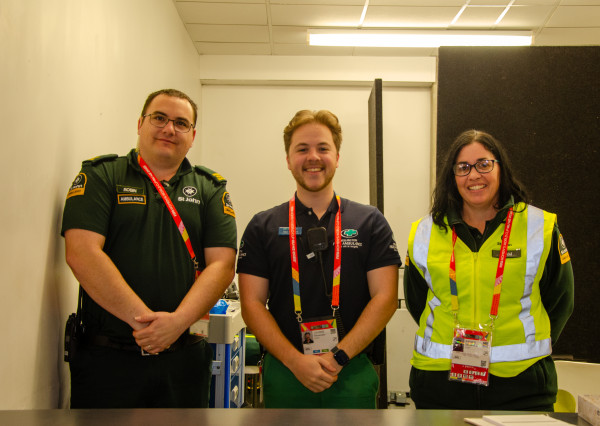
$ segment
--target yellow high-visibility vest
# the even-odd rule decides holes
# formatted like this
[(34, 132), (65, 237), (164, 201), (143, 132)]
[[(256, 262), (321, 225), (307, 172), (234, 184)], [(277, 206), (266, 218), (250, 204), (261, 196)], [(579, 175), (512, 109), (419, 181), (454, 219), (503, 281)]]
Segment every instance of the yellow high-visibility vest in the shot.
[[(502, 377), (514, 377), (542, 358), (551, 354), (550, 320), (541, 300), (539, 285), (549, 253), (556, 216), (533, 206), (520, 203), (514, 206), (514, 217), (503, 278), (498, 315), (494, 323), (490, 364), (490, 374)], [(434, 224), (431, 215), (413, 223), (409, 237), (408, 250), (412, 261), (410, 267), (416, 267), (429, 286), (425, 308), (420, 318), (411, 364), (418, 369), (442, 371), (450, 369), (454, 319), (451, 305), (449, 277), (449, 267), (452, 250), (452, 232), (442, 230)], [(454, 250), (456, 262), (456, 278), (459, 305), (458, 320), (461, 325), (471, 327), (480, 324), (489, 324), (493, 290), (504, 226), (500, 225), (483, 244), (478, 252), (472, 252), (464, 242), (457, 238)]]

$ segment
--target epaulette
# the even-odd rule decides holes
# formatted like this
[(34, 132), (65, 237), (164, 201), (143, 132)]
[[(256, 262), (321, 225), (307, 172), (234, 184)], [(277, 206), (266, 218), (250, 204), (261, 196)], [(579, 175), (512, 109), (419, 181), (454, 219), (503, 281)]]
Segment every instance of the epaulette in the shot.
[(197, 172), (206, 176), (212, 179), (215, 183), (223, 185), (226, 184), (227, 180), (222, 176), (218, 173), (206, 167), (197, 165), (194, 167)]
[(108, 155), (103, 155), (91, 158), (92, 159), (85, 160), (83, 161), (83, 165), (92, 165), (94, 166), (103, 162), (116, 159), (118, 158), (118, 154), (106, 154)]

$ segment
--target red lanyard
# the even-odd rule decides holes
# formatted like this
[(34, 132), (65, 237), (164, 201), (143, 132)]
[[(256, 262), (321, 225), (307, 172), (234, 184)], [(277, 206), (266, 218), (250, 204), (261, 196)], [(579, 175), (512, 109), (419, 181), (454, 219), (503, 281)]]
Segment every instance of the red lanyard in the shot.
[[(299, 268), (297, 242), (296, 227), (296, 219), (295, 196), (289, 200), (289, 240), (291, 260), (292, 281), (294, 297), (294, 308), (298, 322), (302, 322), (302, 314), (300, 292)], [(335, 196), (339, 207), (335, 217), (334, 254), (334, 261), (332, 299), (331, 306), (334, 313), (339, 307), (339, 293), (341, 266), (341, 205), (340, 196)]]
[(193, 249), (190, 239), (184, 224), (173, 203), (163, 187), (147, 164), (142, 158), (138, 152), (138, 163), (147, 175), (161, 196), (171, 215), (183, 239), (194, 266), (195, 272), (195, 279), (200, 275), (200, 271), (196, 256)]
[[(510, 207), (507, 214), (505, 228), (503, 235), (502, 240), (494, 287), (492, 304), (490, 314), (493, 321), (497, 316), (500, 298), (502, 283), (509, 240), (514, 216), (513, 208)], [(454, 226), (452, 229), (452, 252), (450, 262), (450, 283), (452, 308), (456, 316), (458, 309), (458, 301), (456, 279), (456, 269), (454, 252), (454, 248), (457, 236)]]

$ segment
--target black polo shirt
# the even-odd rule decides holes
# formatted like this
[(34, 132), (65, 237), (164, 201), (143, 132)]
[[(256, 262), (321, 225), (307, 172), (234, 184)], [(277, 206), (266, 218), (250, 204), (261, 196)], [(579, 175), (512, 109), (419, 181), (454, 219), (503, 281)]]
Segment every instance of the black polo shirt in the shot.
[[(342, 246), (340, 289), (340, 310), (346, 333), (352, 328), (370, 299), (367, 278), (367, 271), (390, 265), (402, 265), (390, 226), (385, 218), (375, 207), (364, 205), (341, 198)], [(240, 246), (236, 271), (269, 279), (269, 294), (268, 307), (284, 335), (302, 352), (302, 342), (299, 325), (294, 312), (289, 241), (289, 202), (255, 215), (246, 228)], [(319, 220), (311, 209), (303, 205), (296, 196), (296, 212), (301, 302), (304, 322), (315, 317), (332, 316), (331, 301), (331, 290), (333, 278), (335, 217), (338, 207), (335, 196), (324, 216)], [(316, 255), (311, 260), (306, 256), (311, 253), (306, 236), (308, 228), (323, 226), (327, 229), (328, 248), (322, 252), (323, 269)]]

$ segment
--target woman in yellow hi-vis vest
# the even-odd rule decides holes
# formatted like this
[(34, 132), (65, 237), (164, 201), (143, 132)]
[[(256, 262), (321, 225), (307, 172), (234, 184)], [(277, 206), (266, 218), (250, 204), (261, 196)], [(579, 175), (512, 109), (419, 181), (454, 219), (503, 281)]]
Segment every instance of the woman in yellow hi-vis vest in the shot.
[(419, 326), (415, 339), (410, 378), (411, 396), (417, 408), (552, 411), (557, 391), (557, 375), (551, 356), (552, 348), (573, 310), (573, 272), (568, 252), (558, 229), (556, 216), (530, 205), (525, 189), (515, 177), (505, 150), (495, 138), (485, 132), (470, 130), (461, 134), (452, 145), (437, 181), (430, 215), (412, 224), (403, 286), (408, 309)]

